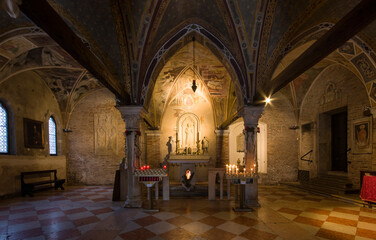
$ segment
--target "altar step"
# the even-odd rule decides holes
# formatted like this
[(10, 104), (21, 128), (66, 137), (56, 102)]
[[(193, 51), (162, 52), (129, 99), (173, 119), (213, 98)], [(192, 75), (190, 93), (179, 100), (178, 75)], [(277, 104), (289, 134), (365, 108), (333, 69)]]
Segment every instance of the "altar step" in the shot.
[(311, 179), (308, 181), (301, 181), (298, 183), (284, 183), (285, 185), (289, 185), (295, 187), (312, 192), (316, 193), (327, 194), (349, 194), (358, 193), (359, 189), (354, 187), (348, 177), (343, 175), (331, 174), (320, 174), (317, 178)]
[[(170, 182), (170, 196), (173, 197), (207, 197), (208, 195), (208, 183), (206, 182), (200, 182), (196, 183), (195, 187), (189, 191), (185, 191), (187, 190), (182, 186), (180, 182)], [(216, 193), (219, 197), (219, 189), (217, 189)], [(162, 194), (161, 191), (161, 187), (160, 190), (160, 194)]]

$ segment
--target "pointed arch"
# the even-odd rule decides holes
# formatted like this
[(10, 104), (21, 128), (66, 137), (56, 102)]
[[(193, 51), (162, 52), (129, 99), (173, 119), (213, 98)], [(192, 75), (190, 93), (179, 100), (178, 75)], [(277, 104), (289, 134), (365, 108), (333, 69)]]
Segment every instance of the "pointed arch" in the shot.
[(213, 34), (200, 25), (196, 24), (189, 24), (181, 29), (168, 40), (161, 47), (154, 56), (150, 63), (142, 80), (142, 86), (139, 90), (139, 102), (143, 105), (148, 105), (155, 83), (156, 76), (158, 76), (160, 70), (168, 59), (164, 59), (171, 57), (176, 52), (192, 41), (190, 36), (195, 35), (198, 42), (205, 46), (222, 62), (229, 72), (235, 86), (237, 97), (244, 100), (239, 103), (246, 103), (249, 96), (249, 85), (243, 74), (240, 66), (228, 48)]

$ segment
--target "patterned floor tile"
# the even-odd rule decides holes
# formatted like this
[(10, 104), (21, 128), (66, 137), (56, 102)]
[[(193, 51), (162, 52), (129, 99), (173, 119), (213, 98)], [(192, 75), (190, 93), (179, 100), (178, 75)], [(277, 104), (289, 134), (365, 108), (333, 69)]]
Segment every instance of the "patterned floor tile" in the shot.
[(157, 235), (159, 235), (163, 233), (167, 232), (176, 228), (177, 227), (169, 223), (162, 221), (164, 222), (160, 222), (150, 225), (149, 225), (146, 227), (145, 228)]
[(194, 222), (187, 224), (181, 227), (184, 229), (194, 234), (199, 235), (200, 235), (207, 231), (211, 229), (212, 227), (206, 224), (198, 222)]

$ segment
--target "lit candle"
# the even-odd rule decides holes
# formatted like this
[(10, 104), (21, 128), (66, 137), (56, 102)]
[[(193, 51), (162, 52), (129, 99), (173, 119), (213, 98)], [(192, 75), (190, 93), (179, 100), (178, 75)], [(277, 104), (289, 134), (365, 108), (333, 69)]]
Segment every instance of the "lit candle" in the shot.
[(165, 165), (162, 167), (165, 169), (168, 167)]
[(236, 176), (238, 173), (238, 167), (236, 167)]
[(150, 168), (150, 166), (148, 164), (146, 168), (149, 170)]
[(226, 174), (228, 174), (228, 164), (226, 164)]
[(229, 175), (231, 175), (231, 164), (229, 167)]
[(251, 168), (251, 174), (253, 174), (253, 168)]

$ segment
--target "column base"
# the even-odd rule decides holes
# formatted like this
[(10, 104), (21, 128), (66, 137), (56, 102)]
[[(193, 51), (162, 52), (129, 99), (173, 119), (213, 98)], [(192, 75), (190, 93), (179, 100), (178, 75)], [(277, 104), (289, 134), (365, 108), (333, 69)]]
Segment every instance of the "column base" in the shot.
[(141, 208), (142, 206), (142, 200), (128, 200), (128, 198), (124, 204), (124, 208)]

